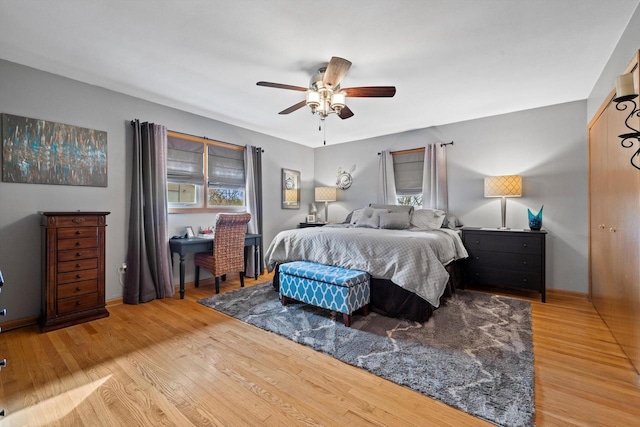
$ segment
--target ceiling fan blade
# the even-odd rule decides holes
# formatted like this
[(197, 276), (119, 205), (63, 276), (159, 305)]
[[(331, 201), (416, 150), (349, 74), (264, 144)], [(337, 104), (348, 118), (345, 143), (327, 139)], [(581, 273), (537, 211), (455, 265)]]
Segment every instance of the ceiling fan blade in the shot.
[(324, 86), (330, 88), (334, 88), (338, 86), (347, 73), (352, 63), (345, 59), (338, 57), (332, 57), (325, 71), (323, 80)]
[(276, 88), (292, 90), (301, 91), (306, 91), (309, 89), (302, 87), (284, 84), (261, 81), (258, 81), (257, 84), (258, 86), (262, 86)]
[(287, 114), (288, 114), (297, 110), (305, 106), (306, 104), (306, 100), (304, 100), (300, 102), (278, 113), (282, 115)]
[(341, 89), (341, 91), (344, 91), (348, 97), (393, 97), (396, 92), (395, 86), (371, 86), (369, 87), (357, 87)]
[(339, 116), (342, 119), (346, 119), (351, 117), (355, 115), (354, 114), (346, 105), (341, 109)]

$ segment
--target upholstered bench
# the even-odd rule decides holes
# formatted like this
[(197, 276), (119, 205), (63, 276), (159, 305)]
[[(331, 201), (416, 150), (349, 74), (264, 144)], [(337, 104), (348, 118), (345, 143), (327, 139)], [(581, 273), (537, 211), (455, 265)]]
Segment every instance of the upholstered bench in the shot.
[(370, 287), (369, 274), (366, 272), (338, 267), (324, 265), (306, 261), (296, 261), (279, 265), (279, 279), (280, 285), (279, 290), (282, 305), (287, 305), (290, 299), (342, 313), (345, 326), (350, 327), (352, 315), (356, 310), (362, 309), (363, 315), (368, 315), (368, 306), (370, 299)]

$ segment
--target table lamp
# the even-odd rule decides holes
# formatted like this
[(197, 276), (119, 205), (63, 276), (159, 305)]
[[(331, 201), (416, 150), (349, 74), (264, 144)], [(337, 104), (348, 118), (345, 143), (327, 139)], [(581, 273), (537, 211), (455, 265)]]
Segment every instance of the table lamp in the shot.
[(484, 177), (484, 197), (501, 197), (501, 207), (502, 225), (499, 229), (507, 229), (506, 224), (506, 197), (522, 197), (522, 177), (517, 175), (510, 175), (506, 176), (500, 176)]
[(315, 202), (325, 202), (325, 215), (324, 222), (328, 224), (328, 202), (337, 200), (337, 191), (336, 187), (315, 187)]

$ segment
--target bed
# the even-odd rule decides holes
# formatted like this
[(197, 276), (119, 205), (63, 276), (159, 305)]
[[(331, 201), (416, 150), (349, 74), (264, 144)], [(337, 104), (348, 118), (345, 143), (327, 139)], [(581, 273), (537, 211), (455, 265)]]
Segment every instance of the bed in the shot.
[(265, 260), (269, 271), (277, 270), (274, 276), (274, 287), (278, 287), (277, 265), (288, 262), (302, 260), (352, 269), (366, 271), (371, 275), (371, 308), (381, 314), (421, 321), (427, 320), (443, 299), (453, 292), (460, 277), (457, 261), (468, 257), (457, 230), (445, 229), (427, 229), (415, 228), (404, 230), (369, 228), (358, 228), (351, 224), (343, 224), (283, 231), (276, 236), (265, 253)]

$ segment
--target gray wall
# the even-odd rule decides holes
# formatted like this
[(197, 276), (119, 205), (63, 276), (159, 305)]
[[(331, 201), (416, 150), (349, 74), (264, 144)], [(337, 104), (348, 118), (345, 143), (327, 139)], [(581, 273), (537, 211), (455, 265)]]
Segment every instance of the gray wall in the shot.
[(335, 182), (338, 168), (349, 168), (355, 164), (354, 181), (350, 189), (338, 192), (338, 201), (330, 204), (330, 221), (341, 222), (350, 211), (376, 201), (376, 187), (378, 172), (378, 152), (382, 150), (398, 150), (420, 147), (430, 143), (455, 141), (454, 145), (447, 147), (449, 196), (449, 210), (460, 218), (466, 226), (500, 227), (500, 200), (483, 198), (483, 180), (484, 176), (518, 174), (523, 176), (523, 197), (507, 200), (507, 225), (513, 228), (528, 228), (527, 208), (536, 212), (544, 205), (543, 226), (549, 233), (547, 237), (547, 288), (584, 292), (588, 291), (587, 264), (587, 177), (586, 101), (565, 104), (485, 118), (337, 145), (317, 148), (315, 158), (316, 184), (327, 185)]
[[(8, 315), (3, 321), (39, 315), (41, 297), (39, 211), (102, 210), (112, 212), (107, 218), (106, 279), (106, 299), (113, 299), (123, 296), (117, 270), (126, 257), (131, 156), (130, 151), (132, 134), (130, 120), (135, 118), (165, 125), (168, 129), (207, 137), (241, 145), (250, 144), (263, 147), (264, 237), (267, 244), (282, 229), (293, 228), (303, 219), (312, 197), (310, 189), (303, 191), (303, 210), (281, 210), (280, 205), (280, 174), (283, 167), (301, 171), (303, 188), (311, 185), (314, 176), (313, 149), (177, 110), (5, 61), (0, 61), (0, 112), (53, 121), (106, 131), (108, 135), (108, 186), (104, 188), (8, 183), (0, 182), (0, 264), (6, 284), (0, 296), (0, 307), (8, 308)], [(170, 215), (170, 234), (176, 234), (186, 225), (194, 226), (212, 224), (213, 216), (209, 214), (187, 215)], [(178, 283), (176, 266), (174, 273), (174, 283)], [(192, 276), (192, 267), (187, 271), (189, 281)]]
[(615, 78), (623, 72), (629, 63), (640, 48), (640, 5), (631, 17), (630, 20), (600, 76), (587, 100), (587, 112), (588, 122), (592, 119), (594, 115), (611, 90), (615, 87)]

